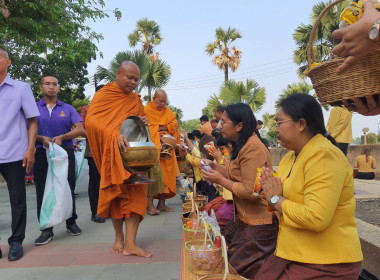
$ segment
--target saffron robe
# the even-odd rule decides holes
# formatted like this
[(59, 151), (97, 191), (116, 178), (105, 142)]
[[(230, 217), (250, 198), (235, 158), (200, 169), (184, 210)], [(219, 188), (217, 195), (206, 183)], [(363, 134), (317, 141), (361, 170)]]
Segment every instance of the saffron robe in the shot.
[[(145, 106), (144, 110), (149, 123), (149, 129), (154, 143), (160, 152), (161, 146), (159, 130), (159, 126), (167, 126), (168, 130), (167, 132), (178, 140), (177, 137), (178, 124), (175, 115), (166, 105), (163, 110), (158, 110), (152, 101)], [(175, 196), (176, 192), (176, 176), (178, 172), (178, 167), (176, 159), (175, 151), (173, 150), (171, 151), (172, 159), (164, 159), (160, 158), (160, 162), (164, 180), (164, 190), (160, 194), (166, 194), (166, 198), (170, 198)]]
[(120, 129), (123, 121), (131, 115), (135, 115), (140, 117), (144, 115), (144, 109), (139, 95), (134, 92), (128, 94), (122, 91), (115, 81), (104, 86), (101, 90), (97, 91), (90, 105), (86, 119), (86, 132), (93, 157), (101, 176), (101, 180), (98, 207), (98, 215), (105, 218), (111, 215), (114, 218), (130, 217), (133, 213), (145, 216), (147, 201), (147, 193), (145, 185), (128, 185), (123, 182), (132, 175), (124, 168), (118, 144), (118, 139), (120, 135)]

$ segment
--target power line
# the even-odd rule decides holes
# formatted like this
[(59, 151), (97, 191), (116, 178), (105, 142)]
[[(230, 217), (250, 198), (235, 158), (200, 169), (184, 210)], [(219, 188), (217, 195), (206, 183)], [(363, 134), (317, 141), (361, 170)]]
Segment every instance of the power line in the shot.
[[(185, 90), (189, 90), (205, 88), (214, 87), (222, 84), (218, 83), (211, 83), (213, 84), (196, 85), (187, 87), (169, 88), (165, 88), (165, 90), (178, 91)], [(275, 73), (273, 74), (259, 77), (257, 78), (263, 79), (271, 77), (276, 76), (293, 72), (294, 71), (285, 71), (283, 72)], [(281, 70), (285, 70), (287, 69), (283, 69)], [(249, 78), (248, 76), (247, 79)]]
[[(289, 66), (291, 67), (288, 67), (277, 69), (273, 71), (269, 71), (263, 72), (256, 74), (253, 76), (253, 73), (251, 72), (245, 74), (241, 74), (231, 77), (231, 79), (242, 79), (246, 77), (252, 77), (254, 78), (252, 79), (261, 78), (264, 74), (264, 76), (271, 73), (275, 73), (279, 71), (294, 69), (294, 66)], [(225, 81), (221, 79), (218, 79), (221, 81), (217, 82), (206, 82), (208, 81), (201, 82), (197, 82), (186, 84), (179, 85), (175, 85), (167, 84), (169, 85), (165, 88), (167, 89), (173, 88), (192, 87), (197, 86), (216, 85), (221, 84)], [(243, 77), (238, 77), (241, 75)]]
[[(281, 62), (285, 61), (292, 60), (292, 58), (286, 58), (288, 59), (284, 59), (270, 62), (263, 64), (261, 64), (249, 67), (243, 68), (239, 69), (241, 70), (245, 70), (248, 69), (257, 68), (263, 66), (264, 66)], [(185, 81), (185, 82), (188, 81), (202, 79), (209, 77), (213, 77), (218, 76), (219, 78), (220, 74), (212, 74), (214, 75), (209, 75), (201, 76), (187, 79), (177, 80), (170, 83), (177, 83)]]
[[(259, 73), (269, 69), (278, 68), (280, 68), (284, 66), (295, 65), (293, 64), (286, 63), (282, 64), (276, 65), (270, 67), (262, 68), (257, 68), (254, 70), (236, 73), (231, 73), (229, 77), (234, 78), (238, 76), (246, 75), (250, 75), (255, 73)], [(189, 81), (185, 82), (176, 82), (178, 83), (169, 82), (168, 86), (178, 86), (190, 84), (197, 83), (205, 82), (213, 80), (220, 80), (224, 78), (220, 75), (218, 75), (218, 77), (207, 79), (194, 81), (194, 82)]]

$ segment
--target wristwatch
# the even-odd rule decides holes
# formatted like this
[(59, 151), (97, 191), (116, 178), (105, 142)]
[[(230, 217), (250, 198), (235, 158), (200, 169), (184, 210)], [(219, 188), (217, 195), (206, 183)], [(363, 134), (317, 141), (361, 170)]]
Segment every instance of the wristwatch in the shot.
[(370, 29), (368, 34), (369, 34), (370, 41), (371, 40), (376, 42), (379, 41), (380, 37), (379, 35), (380, 31), (380, 19), (378, 19), (373, 25)]
[(270, 200), (270, 205), (274, 207), (277, 202), (279, 201), (282, 196), (278, 195), (275, 195), (271, 197)]

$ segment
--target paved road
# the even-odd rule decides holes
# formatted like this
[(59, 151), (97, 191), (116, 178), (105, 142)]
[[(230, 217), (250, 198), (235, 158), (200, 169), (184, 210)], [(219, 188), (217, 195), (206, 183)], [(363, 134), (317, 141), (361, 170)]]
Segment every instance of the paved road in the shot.
[(114, 235), (111, 221), (107, 220), (105, 224), (97, 224), (90, 221), (90, 210), (86, 186), (79, 186), (76, 192), (80, 195), (77, 198), (78, 224), (84, 233), (80, 236), (70, 236), (66, 231), (65, 224), (61, 224), (54, 229), (55, 239), (49, 244), (42, 246), (34, 246), (34, 240), (39, 236), (39, 232), (36, 211), (35, 186), (31, 185), (27, 186), (27, 197), (28, 213), (26, 233), (24, 244), (25, 255), (21, 260), (14, 262), (8, 262), (7, 257), (8, 250), (7, 239), (11, 233), (10, 224), (11, 218), (8, 192), (4, 183), (0, 183), (0, 244), (4, 256), (0, 261), (0, 280), (21, 280), (68, 279), (72, 280), (110, 279), (179, 280), (180, 267), (181, 233), (181, 221), (180, 216), (182, 209), (179, 197), (175, 197), (169, 200), (169, 205), (176, 211), (172, 213), (163, 213), (157, 216), (147, 216), (141, 224), (138, 236), (138, 244), (144, 248), (153, 252), (153, 257), (148, 259), (136, 257), (126, 257), (119, 254), (114, 254), (110, 252)]

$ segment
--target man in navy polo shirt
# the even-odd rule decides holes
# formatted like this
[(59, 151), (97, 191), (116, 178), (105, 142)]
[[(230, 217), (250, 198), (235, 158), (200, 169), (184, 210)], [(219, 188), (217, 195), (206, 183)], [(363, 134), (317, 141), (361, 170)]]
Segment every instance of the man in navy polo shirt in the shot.
[[(11, 79), (7, 73), (7, 70), (11, 63), (6, 50), (0, 48), (0, 153), (0, 172), (6, 181), (8, 188), (10, 200), (12, 220), (12, 234), (8, 240), (10, 247), (8, 255), (8, 261), (14, 261), (20, 259), (23, 255), (22, 243), (25, 237), (25, 233), (27, 213), (25, 182), (25, 171), (29, 172), (33, 166), (34, 160), (35, 143), (37, 132), (37, 123), (36, 118), (39, 114), (30, 86), (26, 83)], [(3, 256), (0, 248), (0, 258)]]
[[(72, 106), (61, 101), (56, 98), (60, 89), (57, 78), (50, 76), (44, 76), (41, 81), (40, 88), (44, 96), (37, 104), (40, 115), (37, 119), (38, 125), (38, 132), (36, 145), (35, 166), (35, 180), (37, 199), (37, 214), (39, 219), (42, 204), (46, 178), (47, 174), (48, 164), (46, 156), (46, 152), (43, 146), (48, 147), (50, 142), (60, 145), (65, 149), (68, 154), (69, 165), (68, 172), (68, 180), (71, 190), (73, 202), (73, 210), (72, 217), (66, 220), (66, 227), (69, 234), (74, 236), (81, 234), (81, 230), (77, 225), (75, 221), (77, 218), (74, 193), (75, 183), (75, 160), (74, 151), (72, 145), (72, 139), (81, 136), (85, 136), (85, 131), (82, 124), (82, 119)], [(35, 245), (43, 245), (49, 243), (54, 237), (53, 228), (47, 228), (42, 231), (40, 236), (35, 241)]]

